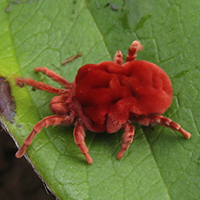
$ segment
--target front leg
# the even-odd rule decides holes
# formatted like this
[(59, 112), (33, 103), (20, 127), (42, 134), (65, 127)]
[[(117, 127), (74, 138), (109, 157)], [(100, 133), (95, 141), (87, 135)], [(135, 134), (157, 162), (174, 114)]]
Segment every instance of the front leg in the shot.
[(52, 86), (46, 84), (42, 82), (38, 82), (30, 78), (25, 79), (19, 78), (16, 79), (16, 84), (20, 87), (25, 87), (23, 86), (28, 85), (33, 86), (33, 88), (46, 91), (47, 92), (58, 94), (63, 94), (67, 92), (67, 89), (58, 89)]
[(74, 134), (74, 139), (75, 143), (79, 148), (81, 152), (85, 157), (88, 163), (88, 164), (92, 164), (93, 161), (90, 155), (89, 156), (89, 151), (86, 145), (85, 140), (85, 133), (83, 125), (82, 125), (79, 123), (77, 123), (74, 129), (73, 136)]
[(135, 127), (129, 122), (128, 121), (125, 125), (124, 132), (122, 136), (122, 141), (121, 148), (118, 154), (117, 155), (117, 159), (120, 159), (124, 156), (123, 155), (127, 149), (128, 149), (133, 140), (134, 135), (135, 131)]
[(34, 126), (32, 131), (31, 132), (24, 141), (23, 144), (19, 150), (17, 151), (16, 156), (18, 158), (22, 157), (25, 153), (27, 149), (27, 147), (31, 144), (33, 139), (35, 136), (35, 135), (39, 133), (43, 127), (47, 127), (46, 128), (51, 125), (56, 126), (63, 123), (67, 125), (67, 124), (71, 124), (70, 123), (71, 118), (69, 116), (65, 115), (60, 116), (58, 115), (53, 115), (44, 118), (36, 124)]
[(51, 80), (53, 80), (64, 86), (64, 87), (68, 89), (71, 88), (72, 84), (70, 83), (65, 79), (58, 74), (51, 70), (45, 67), (35, 67), (34, 70), (36, 72), (40, 72), (46, 75), (51, 78), (53, 79)]

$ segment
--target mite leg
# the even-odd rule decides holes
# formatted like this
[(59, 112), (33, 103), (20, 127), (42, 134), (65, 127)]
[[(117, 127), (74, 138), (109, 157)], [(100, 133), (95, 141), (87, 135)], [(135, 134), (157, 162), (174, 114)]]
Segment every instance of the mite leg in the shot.
[(137, 52), (142, 50), (143, 47), (139, 41), (132, 41), (134, 42), (130, 45), (127, 57), (126, 58), (126, 62), (132, 61), (135, 60), (135, 59), (137, 55), (136, 54)]
[(78, 146), (81, 152), (85, 157), (88, 163), (88, 164), (92, 164), (93, 161), (90, 155), (89, 156), (89, 151), (84, 140), (85, 136), (85, 133), (84, 128), (81, 124), (77, 123), (74, 129), (74, 132), (73, 132), (75, 144)]
[(124, 132), (122, 136), (122, 141), (121, 148), (117, 155), (117, 159), (121, 159), (123, 156), (123, 155), (127, 149), (128, 149), (133, 140), (134, 135), (135, 131), (135, 127), (130, 123), (128, 121), (125, 125)]
[(121, 51), (120, 50), (116, 52), (114, 58), (113, 59), (114, 63), (121, 65), (123, 64), (123, 55)]
[(180, 125), (174, 122), (169, 118), (164, 117), (161, 115), (154, 115), (150, 116), (150, 123), (158, 124), (163, 126), (171, 128), (172, 130), (180, 132), (185, 138), (189, 139), (191, 136), (191, 134), (183, 129)]
[(55, 88), (52, 86), (50, 86), (42, 82), (38, 82), (34, 80), (29, 78), (25, 79), (17, 78), (16, 80), (16, 84), (21, 87), (23, 87), (27, 84), (28, 85), (33, 86), (33, 88), (34, 88), (46, 91), (52, 93), (61, 94), (66, 93), (66, 89), (59, 89)]
[(71, 88), (71, 85), (73, 84), (70, 83), (65, 79), (59, 75), (57, 74), (53, 71), (45, 67), (35, 67), (34, 70), (36, 72), (40, 72), (46, 75), (51, 78), (55, 81), (62, 85), (66, 88)]
[(25, 139), (23, 144), (19, 150), (17, 152), (15, 156), (18, 158), (22, 157), (25, 153), (27, 149), (27, 148), (31, 143), (35, 135), (40, 132), (43, 127), (47, 127), (51, 125), (56, 126), (59, 124), (61, 124), (63, 121), (65, 124), (69, 124), (70, 122), (70, 117), (68, 116), (62, 116), (52, 115), (54, 116), (50, 116), (46, 117), (40, 121), (36, 124), (34, 125), (33, 129), (26, 139)]

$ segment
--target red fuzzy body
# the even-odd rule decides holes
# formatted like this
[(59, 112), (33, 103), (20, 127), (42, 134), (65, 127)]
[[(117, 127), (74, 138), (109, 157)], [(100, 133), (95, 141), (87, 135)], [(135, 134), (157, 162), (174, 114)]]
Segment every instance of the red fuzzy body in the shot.
[(122, 124), (126, 123), (130, 118), (130, 116), (143, 116), (151, 114), (163, 114), (168, 108), (172, 101), (172, 88), (170, 80), (165, 72), (155, 64), (145, 61), (134, 61), (136, 60), (121, 65), (108, 61), (97, 64), (88, 64), (80, 68), (75, 80), (75, 97), (80, 104), (82, 109), (83, 115), (79, 115), (83, 121), (87, 129), (96, 132), (101, 132), (106, 131), (110, 133), (116, 132), (120, 129)]
[(85, 128), (94, 132), (101, 132), (106, 131), (109, 133), (113, 133), (117, 131), (121, 128), (125, 128), (122, 138), (121, 148), (117, 155), (117, 159), (121, 159), (133, 140), (135, 132), (135, 126), (130, 122), (137, 122), (142, 125), (157, 124), (168, 127), (179, 132), (189, 139), (191, 134), (182, 129), (180, 125), (161, 115), (168, 109), (172, 101), (172, 88), (170, 80), (166, 73), (155, 64), (145, 61), (136, 61), (136, 52), (142, 50), (142, 46), (139, 41), (135, 41), (130, 45), (128, 54), (126, 58), (126, 62), (123, 65), (123, 56), (120, 50), (116, 52), (113, 62), (107, 61), (96, 64), (87, 64), (80, 68), (74, 82), (70, 83), (65, 79), (51, 70), (44, 67), (36, 67), (34, 71), (43, 73), (62, 85), (65, 89), (58, 89), (46, 84), (42, 82), (38, 82), (32, 79), (17, 79), (16, 83), (22, 87), (26, 84), (38, 89), (57, 94), (50, 102), (50, 108), (54, 115), (48, 116), (43, 119), (34, 125), (33, 129), (27, 138), (25, 139), (23, 144), (16, 154), (16, 158), (23, 156), (27, 148), (31, 143), (35, 135), (44, 127), (51, 125), (55, 126), (61, 124), (66, 125), (75, 124), (74, 133), (74, 140), (77, 145), (89, 164), (93, 162), (84, 140), (85, 136)]

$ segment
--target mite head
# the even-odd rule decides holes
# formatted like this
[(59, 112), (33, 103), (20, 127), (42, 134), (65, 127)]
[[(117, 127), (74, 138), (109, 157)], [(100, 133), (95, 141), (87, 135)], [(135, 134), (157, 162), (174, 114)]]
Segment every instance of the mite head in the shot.
[(72, 102), (70, 98), (69, 99), (68, 95), (65, 94), (65, 95), (54, 96), (51, 100), (49, 106), (50, 106), (50, 110), (54, 113), (60, 115), (66, 114), (70, 112), (70, 106)]

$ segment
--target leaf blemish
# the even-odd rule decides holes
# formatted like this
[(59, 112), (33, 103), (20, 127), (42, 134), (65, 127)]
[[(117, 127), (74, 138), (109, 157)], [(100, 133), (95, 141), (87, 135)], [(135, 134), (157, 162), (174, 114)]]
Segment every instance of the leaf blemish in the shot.
[(109, 3), (108, 3), (103, 7), (105, 8), (109, 6), (110, 6), (112, 10), (117, 11), (118, 9), (118, 8), (115, 4)]
[(136, 26), (135, 31), (139, 30), (137, 29), (143, 28), (143, 27), (145, 23), (148, 19), (151, 19), (151, 14), (148, 14), (146, 15), (141, 18)]
[(6, 10), (7, 13), (10, 12), (11, 8), (13, 4), (19, 4), (23, 2), (20, 1), (14, 1), (10, 2)]
[(14, 118), (15, 116), (15, 107), (16, 109), (15, 102), (11, 94), (11, 88), (9, 83), (4, 77), (0, 77), (0, 113), (4, 116), (6, 120), (10, 121), (10, 123), (14, 123), (13, 117)]

